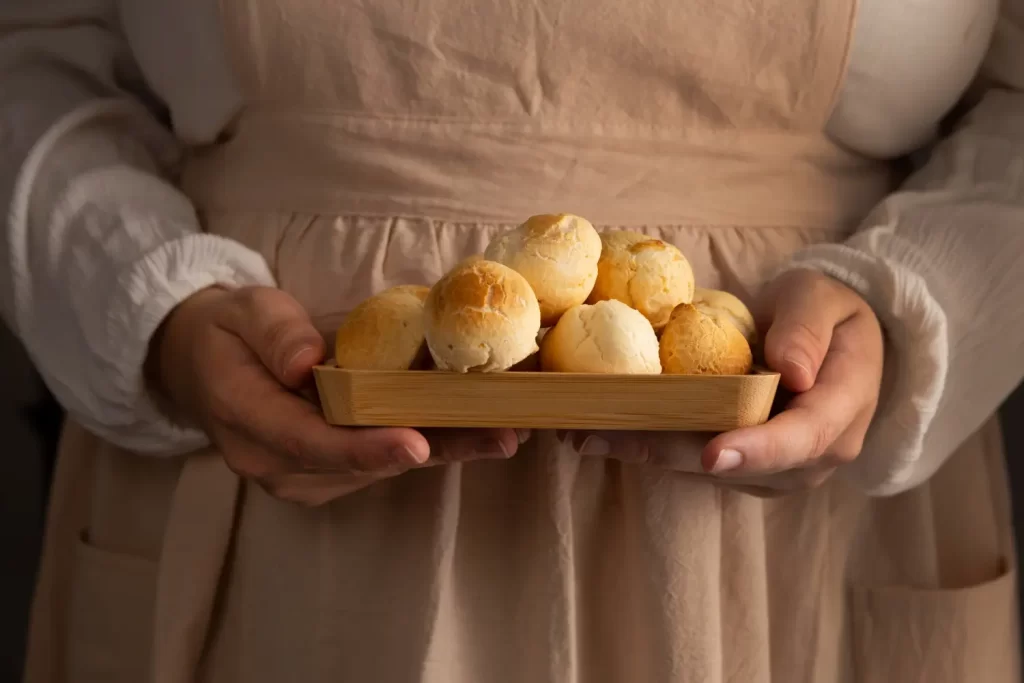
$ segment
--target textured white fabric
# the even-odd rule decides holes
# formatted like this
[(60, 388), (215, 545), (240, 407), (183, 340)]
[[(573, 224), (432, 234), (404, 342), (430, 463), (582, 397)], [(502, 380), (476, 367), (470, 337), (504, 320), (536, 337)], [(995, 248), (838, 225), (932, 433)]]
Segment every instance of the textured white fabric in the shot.
[(142, 370), (150, 338), (168, 312), (184, 298), (209, 285), (275, 284), (263, 257), (235, 243), (200, 232), (197, 215), (188, 199), (161, 177), (158, 163), (175, 157), (176, 145), (170, 135), (135, 104), (119, 99), (99, 99), (58, 121), (44, 136), (24, 164), (14, 192), (7, 237), (14, 308), (9, 318), (38, 366), (45, 381), (65, 408), (96, 433), (138, 451), (173, 453), (196, 449), (206, 442), (204, 434), (172, 425), (158, 412), (145, 393)]
[[(117, 3), (111, 0), (6, 0), (0, 7), (0, 204), (7, 209), (6, 236), (1, 242), (0, 301), (4, 318), (23, 341), (47, 384), (64, 407), (89, 429), (117, 444), (141, 452), (172, 454), (192, 450), (207, 442), (204, 434), (174, 425), (157, 410), (146, 394), (141, 369), (151, 336), (169, 310), (196, 291), (210, 285), (275, 284), (263, 257), (229, 240), (201, 233), (193, 207), (168, 179), (182, 142), (201, 143), (213, 139), (237, 108), (239, 100), (219, 51), (215, 4), (199, 0)], [(172, 136), (138, 101), (157, 102), (142, 83), (161, 85), (174, 97), (172, 109), (187, 135)], [(143, 76), (138, 65), (151, 67)]]
[(929, 478), (964, 440), (987, 419), (1024, 376), (1024, 154), (1024, 1), (1012, 0), (1003, 6), (979, 80), (988, 91), (955, 133), (936, 147), (923, 167), (900, 190), (881, 204), (845, 245), (820, 245), (797, 255), (789, 267), (810, 267), (826, 272), (859, 292), (878, 314), (887, 334), (886, 365), (881, 405), (869, 431), (861, 457), (842, 473), (872, 495), (890, 495), (906, 490)]
[(985, 55), (1000, 8), (1000, 0), (858, 0), (858, 14), (845, 81), (827, 130), (833, 137), (866, 156), (888, 158), (909, 152), (930, 141), (936, 134), (940, 118), (956, 103), (973, 79)]
[(1024, 92), (992, 91), (972, 113), (961, 130), (937, 147), (928, 163), (900, 191), (885, 200), (846, 244), (815, 246), (796, 256), (790, 267), (810, 267), (826, 272), (859, 292), (878, 314), (888, 336), (882, 400), (859, 458), (843, 472), (864, 490), (877, 495), (895, 494), (925, 481), (970, 434), (980, 427), (1024, 376), (1024, 227)]
[[(193, 211), (167, 178), (176, 145), (211, 142), (235, 113), (240, 102), (218, 34), (215, 3), (200, 0), (5, 0), (0, 12), (0, 204), (12, 207), (0, 253), (8, 276), (0, 279), (0, 305), (62, 403), (87, 425), (115, 443), (148, 452), (181, 452), (203, 441), (201, 435), (171, 426), (146, 399), (139, 369), (152, 331), (173, 305), (207, 283), (273, 283), (263, 261), (240, 245), (200, 234)], [(1021, 294), (1011, 274), (1020, 262), (1020, 177), (1021, 99), (993, 93), (971, 121), (908, 186), (878, 209), (848, 244), (809, 249), (793, 265), (820, 268), (856, 287), (879, 312), (890, 339), (885, 401), (872, 429), (864, 457), (848, 471), (851, 478), (873, 493), (893, 493), (926, 478), (1022, 376), (1016, 345), (1024, 334), (1014, 300)], [(933, 137), (940, 119), (963, 94), (988, 48), (988, 74), (1005, 86), (1024, 84), (1024, 39), (1020, 31), (1023, 0), (1005, 0), (990, 50), (999, 0), (861, 0), (848, 75), (829, 129), (838, 141), (864, 154), (886, 158), (914, 150)], [(163, 135), (142, 110), (96, 101), (116, 95), (164, 104), (177, 139)], [(989, 258), (1004, 265), (1002, 277), (993, 277)]]

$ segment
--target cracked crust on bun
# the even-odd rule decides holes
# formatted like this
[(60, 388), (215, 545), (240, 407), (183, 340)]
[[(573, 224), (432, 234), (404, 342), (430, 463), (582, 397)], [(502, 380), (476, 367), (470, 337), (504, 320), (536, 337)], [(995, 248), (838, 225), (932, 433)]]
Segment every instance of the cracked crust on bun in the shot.
[(490, 372), (507, 370), (537, 351), (537, 336), (540, 329), (540, 309), (536, 296), (524, 277), (505, 265), (485, 260), (475, 260), (458, 266), (432, 287), (425, 303), (425, 336), (430, 352), (438, 369), (459, 372)]

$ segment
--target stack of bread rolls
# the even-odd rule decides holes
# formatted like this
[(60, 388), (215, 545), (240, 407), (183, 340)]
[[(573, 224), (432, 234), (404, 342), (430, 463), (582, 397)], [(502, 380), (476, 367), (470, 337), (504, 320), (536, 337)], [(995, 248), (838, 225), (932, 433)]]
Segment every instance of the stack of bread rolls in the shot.
[(403, 285), (385, 291), (360, 304), (344, 321), (336, 336), (336, 363), (340, 368), (368, 370), (436, 369), (461, 373), (536, 370), (547, 372), (629, 374), (747, 374), (752, 366), (751, 346), (758, 338), (752, 315), (740, 300), (727, 292), (695, 288), (694, 273), (685, 256), (675, 246), (633, 231), (598, 232), (587, 219), (569, 214), (531, 216), (525, 223), (496, 237), (482, 253), (463, 260), (431, 287)]

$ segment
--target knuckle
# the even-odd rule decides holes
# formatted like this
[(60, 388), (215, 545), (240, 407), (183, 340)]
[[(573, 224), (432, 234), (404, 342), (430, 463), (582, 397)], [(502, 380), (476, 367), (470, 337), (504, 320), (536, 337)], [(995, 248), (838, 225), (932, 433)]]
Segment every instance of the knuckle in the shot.
[(839, 444), (834, 444), (829, 453), (830, 458), (839, 465), (849, 464), (858, 458), (863, 448), (864, 439), (862, 435), (859, 437), (851, 437), (848, 439), (843, 439), (845, 443)]
[(230, 471), (241, 478), (258, 482), (266, 478), (270, 474), (269, 470), (260, 460), (246, 457), (243, 455), (225, 452), (223, 456), (226, 464)]
[(251, 287), (243, 287), (232, 291), (231, 296), (231, 303), (234, 310), (232, 314), (237, 320), (239, 316), (243, 319), (251, 319), (259, 310), (258, 300), (260, 296), (258, 288), (249, 286)]
[(624, 459), (636, 464), (648, 464), (653, 460), (668, 461), (669, 455), (664, 448), (653, 446), (648, 439), (639, 439), (632, 443), (626, 444), (623, 449)]
[(828, 452), (834, 441), (833, 431), (828, 424), (821, 422), (814, 422), (811, 428), (810, 447), (810, 454), (811, 458), (819, 458)]
[(294, 321), (289, 318), (275, 320), (263, 326), (260, 332), (259, 342), (267, 349), (275, 349), (283, 345), (287, 340), (290, 332), (294, 331)]
[(827, 348), (828, 342), (825, 331), (815, 327), (805, 321), (793, 321), (790, 324), (787, 336), (789, 344), (797, 346), (814, 355), (819, 355)]
[(244, 286), (233, 291), (233, 295), (235, 303), (247, 311), (259, 310), (261, 301), (265, 301), (266, 295), (266, 288), (255, 286)]
[(205, 349), (209, 348), (217, 343), (217, 337), (219, 333), (213, 316), (207, 318), (190, 330), (191, 340), (191, 346), (197, 349)]
[(774, 445), (766, 449), (759, 465), (759, 469), (766, 471), (774, 471), (778, 469), (783, 459), (781, 449), (778, 445)]
[(230, 427), (243, 426), (244, 420), (237, 398), (238, 394), (232, 391), (227, 387), (214, 387), (207, 396), (207, 411), (214, 422)]
[(269, 310), (292, 314), (297, 314), (303, 310), (300, 304), (289, 294), (279, 288), (260, 286), (250, 286), (236, 290), (237, 302), (249, 313), (257, 316)]
[(199, 389), (199, 407), (216, 423), (231, 427), (244, 427), (251, 418), (249, 412), (257, 399), (253, 394), (248, 375), (243, 373), (227, 372), (216, 373), (206, 372), (197, 378)]
[(360, 448), (356, 448), (350, 443), (343, 441), (331, 451), (331, 462), (334, 463), (332, 469), (339, 472), (350, 475), (357, 475), (364, 474), (370, 470), (368, 466), (369, 460)]
[(231, 472), (237, 476), (244, 479), (257, 479), (246, 461), (228, 452), (226, 452), (222, 455), (226, 465)]
[(363, 476), (378, 472), (386, 467), (377, 459), (373, 453), (361, 452), (349, 452), (344, 459), (345, 464), (345, 468), (350, 474)]
[(308, 458), (308, 449), (298, 438), (287, 436), (282, 438), (277, 448), (281, 455), (291, 460), (298, 462), (305, 462)]
[(276, 444), (275, 451), (283, 458), (305, 471), (312, 471), (321, 469), (321, 459), (318, 452), (310, 444), (295, 436), (285, 436)]
[(299, 487), (289, 485), (285, 479), (276, 477), (274, 478), (265, 478), (256, 480), (256, 483), (269, 495), (275, 499), (290, 503), (302, 504), (306, 498), (302, 489)]
[(286, 464), (260, 448), (232, 439), (221, 440), (214, 437), (212, 439), (229, 470), (241, 478), (257, 482), (281, 476), (287, 469)]
[(256, 481), (267, 479), (278, 475), (282, 468), (279, 462), (263, 453), (252, 449), (242, 448), (222, 449), (224, 460), (229, 469), (237, 475), (243, 478)]
[(859, 457), (860, 448), (848, 447), (841, 448), (834, 448), (831, 453), (831, 459), (838, 464), (842, 465), (851, 463)]
[(308, 467), (315, 468), (320, 471), (343, 476), (356, 476), (368, 473), (371, 469), (366, 466), (365, 458), (346, 445), (335, 447), (321, 455), (307, 451), (304, 457), (304, 461)]

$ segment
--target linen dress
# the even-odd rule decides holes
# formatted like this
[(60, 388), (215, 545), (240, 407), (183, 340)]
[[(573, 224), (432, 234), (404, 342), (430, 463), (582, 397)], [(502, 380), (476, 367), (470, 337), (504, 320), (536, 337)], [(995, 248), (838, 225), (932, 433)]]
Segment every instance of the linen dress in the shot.
[[(456, 683), (474, 681), (1017, 681), (1016, 573), (998, 427), (990, 421), (927, 481), (895, 498), (870, 498), (840, 476), (815, 491), (769, 500), (748, 497), (672, 468), (582, 457), (552, 433), (538, 433), (509, 461), (459, 464), (411, 472), (312, 510), (281, 503), (230, 473), (212, 447), (175, 460), (154, 460), (115, 447), (72, 423), (63, 441), (33, 627), (29, 681), (411, 681)], [(602, 227), (639, 230), (675, 244), (687, 255), (702, 286), (725, 288), (747, 297), (799, 249), (843, 240), (900, 180), (890, 165), (843, 150), (824, 133), (845, 71), (855, 0), (723, 0), (719, 2), (538, 0), (526, 3), (437, 0), (358, 3), (305, 0), (222, 0), (220, 12), (247, 106), (218, 143), (191, 153), (181, 180), (209, 232), (239, 241), (266, 257), (278, 285), (301, 300), (326, 336), (360, 300), (391, 285), (432, 282), (499, 232), (535, 212), (569, 210)]]

